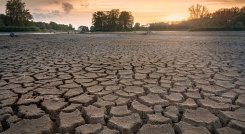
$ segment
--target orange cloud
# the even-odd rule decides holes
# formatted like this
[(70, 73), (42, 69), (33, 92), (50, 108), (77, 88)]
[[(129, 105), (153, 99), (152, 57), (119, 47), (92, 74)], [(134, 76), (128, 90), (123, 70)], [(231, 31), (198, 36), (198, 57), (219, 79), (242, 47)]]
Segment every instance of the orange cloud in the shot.
[[(121, 10), (126, 10), (132, 12), (135, 18), (135, 22), (139, 22), (143, 24), (153, 22), (175, 20), (182, 19), (189, 16), (188, 9), (191, 5), (199, 3), (207, 6), (210, 11), (212, 12), (218, 9), (223, 8), (228, 8), (236, 6), (240, 7), (245, 5), (245, 0), (150, 0), (103, 0), (21, 0), (27, 3), (26, 4), (27, 8), (31, 11), (36, 21), (44, 21), (48, 22), (51, 21), (55, 21), (59, 23), (69, 24), (70, 23), (77, 27), (80, 25), (86, 25), (91, 26), (91, 21), (92, 13), (99, 10), (109, 10), (117, 8)], [(6, 0), (0, 0), (0, 13), (4, 13)], [(68, 4), (63, 5), (67, 2)]]

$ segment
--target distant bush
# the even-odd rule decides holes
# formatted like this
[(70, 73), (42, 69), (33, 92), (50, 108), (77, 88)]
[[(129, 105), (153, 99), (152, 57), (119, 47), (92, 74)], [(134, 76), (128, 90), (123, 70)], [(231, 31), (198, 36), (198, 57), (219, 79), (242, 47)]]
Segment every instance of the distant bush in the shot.
[(0, 27), (6, 26), (5, 25), (2, 19), (0, 17)]
[(34, 26), (30, 27), (24, 27), (10, 26), (6, 26), (4, 27), (0, 27), (0, 32), (38, 32), (41, 30), (37, 27), (32, 27)]

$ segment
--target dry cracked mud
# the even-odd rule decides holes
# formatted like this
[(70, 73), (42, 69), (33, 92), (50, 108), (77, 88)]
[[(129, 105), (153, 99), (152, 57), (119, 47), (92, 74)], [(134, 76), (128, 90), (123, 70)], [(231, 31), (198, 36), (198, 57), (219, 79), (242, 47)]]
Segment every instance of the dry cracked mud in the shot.
[(158, 134), (240, 134), (245, 133), (245, 43), (244, 32), (162, 32), (149, 35), (126, 33), (68, 35), (64, 34), (50, 35), (23, 35), (16, 38), (10, 38), (6, 36), (0, 36), (0, 133), (5, 134), (62, 134), (66, 133), (75, 134), (146, 134), (151, 133)]

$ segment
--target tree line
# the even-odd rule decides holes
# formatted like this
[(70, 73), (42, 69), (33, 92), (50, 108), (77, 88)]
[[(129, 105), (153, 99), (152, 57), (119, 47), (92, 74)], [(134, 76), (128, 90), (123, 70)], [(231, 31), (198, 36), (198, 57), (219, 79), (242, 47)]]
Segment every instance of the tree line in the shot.
[(92, 25), (90, 29), (92, 31), (128, 31), (133, 30), (134, 18), (131, 12), (125, 11), (120, 12), (120, 10), (118, 9), (114, 9), (110, 11), (98, 11), (94, 13), (93, 12)]
[(73, 26), (70, 24), (71, 25), (58, 24), (54, 22), (51, 21), (50, 23), (40, 22), (35, 22), (33, 21), (33, 17), (28, 9), (27, 10), (25, 6), (25, 2), (22, 2), (22, 0), (8, 0), (6, 6), (5, 16), (4, 14), (0, 14), (0, 31), (4, 32), (19, 31), (50, 31), (54, 30), (59, 31), (63, 31), (74, 30)]
[[(134, 18), (131, 12), (127, 11), (121, 11), (121, 13), (119, 9), (114, 9), (110, 11), (98, 11), (93, 13), (92, 20), (92, 25), (89, 31), (117, 31), (148, 30), (156, 31), (169, 30), (245, 30), (245, 7), (239, 8), (237, 7), (220, 9), (212, 13), (210, 13), (207, 7), (199, 4), (195, 4), (197, 5), (193, 5), (188, 9), (190, 14), (188, 20), (177, 22), (165, 22), (151, 23), (147, 25), (141, 25), (138, 22), (134, 24)], [(50, 31), (54, 30), (59, 31), (65, 31), (74, 30), (73, 26), (71, 25), (58, 24), (54, 22), (47, 23), (43, 22), (34, 22), (33, 17), (28, 9), (26, 9), (25, 4), (22, 0), (8, 0), (6, 6), (6, 14), (0, 14), (0, 31), (4, 32), (15, 31)], [(87, 27), (83, 26), (78, 28), (86, 33), (89, 29)]]
[(189, 19), (185, 21), (168, 23), (166, 22), (155, 23), (151, 23), (149, 27), (149, 30), (153, 30), (157, 31), (164, 30), (245, 30), (245, 7), (240, 8), (236, 7), (230, 8), (223, 8), (216, 11), (212, 13), (209, 12), (207, 7), (199, 4), (191, 6), (188, 10), (189, 10), (190, 15)]

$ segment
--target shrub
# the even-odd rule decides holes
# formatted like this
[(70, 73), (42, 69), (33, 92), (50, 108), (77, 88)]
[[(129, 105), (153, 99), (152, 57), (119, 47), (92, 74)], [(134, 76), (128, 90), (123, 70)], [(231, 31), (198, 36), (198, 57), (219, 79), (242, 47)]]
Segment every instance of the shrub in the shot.
[(0, 32), (38, 32), (41, 30), (37, 27), (24, 27), (10, 26), (6, 26), (4, 27), (0, 27)]

